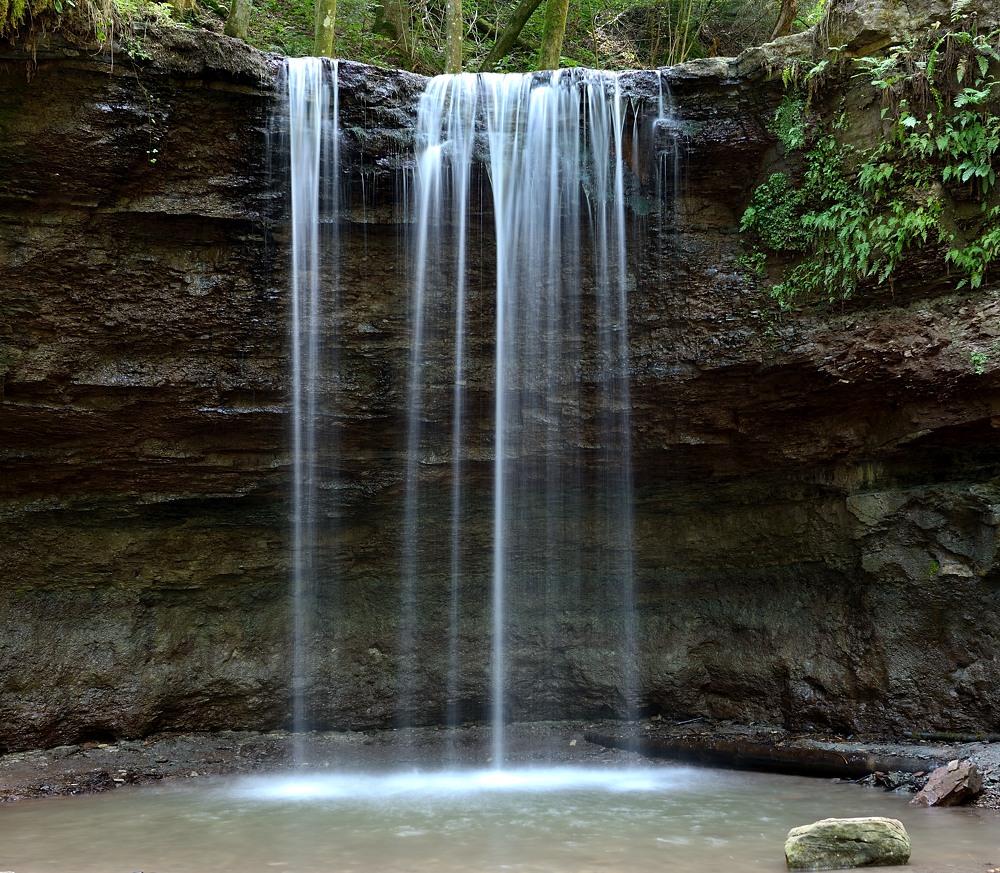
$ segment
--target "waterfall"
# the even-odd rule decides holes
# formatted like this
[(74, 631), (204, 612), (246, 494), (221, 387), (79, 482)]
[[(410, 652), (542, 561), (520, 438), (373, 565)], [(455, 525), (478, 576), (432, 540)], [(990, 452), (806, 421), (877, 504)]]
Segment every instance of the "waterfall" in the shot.
[[(323, 432), (328, 456), (332, 437), (322, 426), (322, 419), (331, 416), (336, 402), (324, 385), (336, 368), (336, 338), (329, 326), (330, 312), (335, 308), (337, 232), (339, 154), (337, 64), (316, 58), (289, 59), (285, 68), (285, 86), (288, 103), (288, 173), (292, 238), (291, 255), (292, 533), (292, 728), (298, 738), (309, 726), (310, 685), (315, 669), (312, 658), (316, 601), (320, 580), (319, 538), (327, 532), (322, 529), (319, 496), (321, 480), (331, 475), (320, 462), (319, 439)], [(295, 757), (303, 758), (301, 744)]]
[[(603, 682), (598, 705), (572, 702), (576, 711), (633, 716), (639, 696), (632, 516), (631, 417), (627, 297), (630, 289), (627, 201), (638, 190), (635, 169), (641, 162), (639, 109), (623, 98), (620, 76), (574, 69), (542, 74), (464, 74), (432, 78), (419, 102), (409, 209), (408, 360), (400, 524), (398, 636), (395, 643), (395, 724), (403, 727), (427, 722), (440, 697), (439, 722), (451, 725), (487, 714), (493, 726), (492, 760), (498, 768), (505, 762), (504, 724), (513, 718), (558, 719), (567, 714), (567, 691), (599, 650)], [(337, 536), (320, 496), (336, 489), (336, 459), (338, 231), (340, 216), (337, 63), (315, 59), (289, 60), (286, 73), (292, 248), (292, 447), (293, 729), (307, 731), (323, 690), (323, 670), (314, 653), (337, 651), (333, 641), (319, 639), (319, 602), (330, 603)], [(422, 679), (427, 641), (446, 650), (441, 671)], [(445, 615), (446, 639), (432, 639), (428, 608)], [(491, 545), (472, 532), (472, 516), (489, 518)], [(588, 613), (594, 602), (615, 637), (609, 643)], [(437, 593), (442, 555), (447, 555), (447, 603)], [(489, 631), (478, 629), (478, 616), (488, 616)]]
[[(397, 708), (400, 724), (409, 725), (413, 682), (410, 664), (416, 656), (417, 601), (420, 579), (420, 557), (417, 550), (420, 537), (419, 483), (423, 408), (423, 365), (430, 303), (427, 293), (430, 276), (450, 287), (453, 316), (453, 368), (451, 416), (451, 470), (450, 599), (445, 722), (453, 726), (458, 720), (457, 706), (460, 678), (459, 624), (461, 619), (462, 465), (465, 350), (465, 300), (468, 209), (476, 95), (474, 75), (432, 79), (419, 104), (417, 139), (423, 145), (416, 158), (413, 258), (414, 262), (411, 308), (412, 335), (407, 410), (406, 481), (402, 559), (403, 595), (401, 649), (405, 666), (400, 677)], [(444, 226), (454, 227), (456, 258), (448, 264), (439, 249)]]
[[(455, 277), (456, 312), (463, 313), (469, 191), (474, 153), (484, 156), (492, 196), (495, 243), (495, 319), (490, 718), (493, 725), (493, 762), (500, 767), (504, 760), (503, 730), (512, 682), (557, 686), (554, 662), (511, 668), (511, 638), (521, 633), (521, 621), (531, 623), (549, 651), (573, 646), (584, 629), (565, 626), (559, 615), (567, 601), (578, 600), (584, 574), (597, 575), (620, 616), (620, 711), (632, 712), (636, 695), (632, 539), (625, 198), (623, 135), (626, 115), (617, 77), (583, 70), (543, 75), (442, 76), (431, 81), (419, 105), (415, 219), (414, 338), (411, 375), (410, 434), (420, 421), (419, 392), (428, 275)], [(463, 316), (455, 321), (455, 411), (452, 429), (453, 499), (460, 500), (462, 350), (465, 344)], [(587, 535), (598, 538), (597, 562), (584, 567), (581, 557)], [(415, 488), (417, 442), (411, 435), (408, 483)], [(416, 543), (418, 518), (407, 511), (408, 541)], [(449, 267), (428, 262), (445, 251), (455, 252)], [(597, 472), (588, 483), (583, 457), (588, 452)], [(459, 541), (460, 506), (453, 506), (453, 536)], [(532, 713), (537, 717), (559, 717), (555, 699), (549, 711)], [(445, 193), (452, 199), (450, 211), (440, 201)], [(457, 681), (449, 675), (449, 695)]]
[[(656, 117), (651, 120), (652, 130), (648, 138), (656, 158), (656, 183), (654, 196), (659, 244), (656, 256), (661, 263), (663, 259), (677, 260), (678, 221), (683, 180), (685, 138), (683, 133), (684, 125), (675, 108), (673, 95), (668, 82), (661, 70), (658, 76), (658, 100)], [(662, 251), (665, 239), (671, 239), (668, 252)], [(667, 225), (672, 222), (673, 233), (667, 233)]]

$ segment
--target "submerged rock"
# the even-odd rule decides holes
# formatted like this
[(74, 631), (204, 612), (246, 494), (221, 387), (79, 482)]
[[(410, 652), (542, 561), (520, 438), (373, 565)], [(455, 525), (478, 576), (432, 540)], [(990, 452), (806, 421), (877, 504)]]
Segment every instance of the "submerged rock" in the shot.
[(894, 819), (873, 816), (841, 819), (832, 818), (794, 828), (790, 831), (785, 844), (785, 855), (788, 868), (794, 870), (812, 870), (899, 865), (907, 863), (911, 850), (910, 840), (901, 822)]
[(945, 766), (935, 769), (924, 787), (910, 803), (915, 806), (958, 806), (969, 802), (981, 793), (983, 786), (983, 775), (973, 762), (953, 760)]

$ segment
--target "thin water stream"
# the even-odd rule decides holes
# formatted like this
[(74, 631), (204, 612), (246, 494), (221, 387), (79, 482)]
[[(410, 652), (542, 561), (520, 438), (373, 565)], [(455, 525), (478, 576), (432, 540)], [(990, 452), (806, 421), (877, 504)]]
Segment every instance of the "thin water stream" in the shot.
[(18, 873), (127, 873), (140, 870), (146, 873), (306, 873), (499, 871), (573, 873), (667, 870), (676, 873), (785, 870), (782, 845), (790, 827), (829, 816), (886, 815), (902, 820), (914, 843), (909, 873), (981, 872), (1000, 859), (996, 834), (1000, 819), (994, 811), (917, 809), (907, 806), (908, 797), (819, 780), (664, 766), (640, 769), (576, 768), (322, 775), (197, 781), (160, 788), (122, 789), (99, 796), (23, 802), (3, 808), (0, 818), (0, 868)]
[[(323, 484), (329, 486), (333, 475), (318, 462), (322, 418), (330, 418), (336, 414), (336, 396), (322, 385), (337, 368), (337, 338), (330, 326), (330, 313), (336, 309), (338, 284), (334, 260), (326, 255), (338, 248), (337, 220), (340, 195), (335, 181), (339, 160), (337, 64), (316, 58), (300, 58), (285, 70), (288, 107), (288, 177), (291, 223), (291, 321), (294, 340), (290, 348), (292, 484), (291, 588), (294, 604), (292, 627), (292, 725), (297, 734), (305, 730), (309, 721), (308, 688), (314, 668), (309, 640), (315, 634), (314, 607), (320, 582), (317, 563), (321, 516), (320, 495)], [(322, 434), (332, 456), (336, 453), (329, 427)]]

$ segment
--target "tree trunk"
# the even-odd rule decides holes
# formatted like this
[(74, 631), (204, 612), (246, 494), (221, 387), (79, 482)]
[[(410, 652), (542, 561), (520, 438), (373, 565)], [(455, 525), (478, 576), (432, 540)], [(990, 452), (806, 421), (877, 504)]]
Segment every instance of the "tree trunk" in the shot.
[(446, 34), (445, 73), (457, 73), (462, 71), (463, 42), (464, 38), (462, 0), (446, 0)]
[(797, 0), (781, 0), (781, 6), (778, 19), (771, 37), (772, 41), (778, 38), (789, 34), (794, 23), (797, 13)]
[(314, 54), (319, 57), (333, 57), (334, 51), (334, 38), (337, 7), (337, 0), (315, 0), (315, 33)]
[(397, 61), (407, 69), (412, 69), (416, 54), (411, 21), (411, 13), (407, 0), (381, 0), (380, 7), (376, 29), (390, 38), (393, 42)]
[(480, 72), (489, 72), (493, 70), (498, 62), (508, 55), (517, 43), (524, 26), (541, 3), (541, 0), (520, 0), (512, 15), (506, 28), (498, 38), (480, 66)]
[(225, 35), (246, 40), (249, 32), (250, 14), (252, 6), (250, 0), (232, 0), (224, 29)]
[(569, 5), (569, 0), (546, 0), (546, 5), (542, 44), (540, 49), (537, 66), (539, 70), (559, 69)]
[[(499, 25), (491, 21), (480, 14), (476, 16), (472, 25), (476, 32), (491, 40), (495, 40), (500, 29)], [(513, 47), (525, 52), (537, 55), (539, 45), (530, 43), (519, 36), (515, 39)]]

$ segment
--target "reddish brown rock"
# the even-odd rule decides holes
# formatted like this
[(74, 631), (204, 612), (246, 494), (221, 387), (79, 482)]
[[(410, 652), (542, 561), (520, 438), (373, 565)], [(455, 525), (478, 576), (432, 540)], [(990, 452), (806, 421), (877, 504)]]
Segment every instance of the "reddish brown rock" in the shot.
[(958, 806), (968, 803), (981, 793), (983, 786), (983, 777), (976, 764), (969, 761), (953, 760), (946, 765), (933, 770), (924, 788), (909, 802), (915, 806)]

